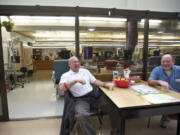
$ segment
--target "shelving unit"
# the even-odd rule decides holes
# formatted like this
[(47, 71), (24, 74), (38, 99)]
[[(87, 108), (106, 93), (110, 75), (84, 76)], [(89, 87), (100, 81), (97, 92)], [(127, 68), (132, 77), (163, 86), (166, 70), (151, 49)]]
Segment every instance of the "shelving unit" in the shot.
[(37, 60), (41, 60), (42, 56), (42, 49), (33, 49), (33, 59)]

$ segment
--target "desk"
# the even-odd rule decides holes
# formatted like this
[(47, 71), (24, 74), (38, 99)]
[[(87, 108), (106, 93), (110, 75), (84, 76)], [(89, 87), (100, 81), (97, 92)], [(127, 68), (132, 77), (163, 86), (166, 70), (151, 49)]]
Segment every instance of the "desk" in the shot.
[[(99, 88), (105, 93), (105, 94), (113, 103), (119, 109), (120, 123), (121, 123), (120, 128), (120, 135), (125, 135), (125, 120), (128, 119), (134, 118), (147, 117), (155, 115), (170, 114), (178, 114), (177, 130), (177, 134), (175, 135), (180, 135), (180, 102), (168, 103), (154, 104), (150, 103), (140, 96), (135, 92), (128, 88), (121, 88), (115, 87), (113, 91), (107, 89), (102, 87)], [(177, 93), (172, 91), (168, 91), (164, 93), (178, 99), (180, 99), (180, 93)], [(148, 85), (144, 82), (141, 82), (136, 84), (142, 84)]]

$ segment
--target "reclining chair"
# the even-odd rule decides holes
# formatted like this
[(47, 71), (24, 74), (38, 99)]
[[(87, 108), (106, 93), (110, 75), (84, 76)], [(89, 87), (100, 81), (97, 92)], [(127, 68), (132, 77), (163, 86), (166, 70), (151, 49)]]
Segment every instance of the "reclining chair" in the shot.
[(58, 86), (60, 79), (61, 75), (69, 70), (68, 61), (69, 60), (55, 60), (54, 63), (54, 68), (55, 78), (54, 82), (55, 80), (54, 84), (55, 82), (56, 91), (56, 95), (59, 96), (64, 95), (64, 92), (60, 91), (59, 90)]

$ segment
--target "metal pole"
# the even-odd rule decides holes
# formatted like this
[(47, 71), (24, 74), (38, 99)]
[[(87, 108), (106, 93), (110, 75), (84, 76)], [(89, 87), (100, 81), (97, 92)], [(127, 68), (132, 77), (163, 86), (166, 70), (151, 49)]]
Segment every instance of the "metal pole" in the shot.
[(143, 72), (142, 70), (142, 76), (143, 78), (141, 79), (146, 80), (147, 80), (147, 65), (148, 51), (148, 47), (149, 33), (149, 17), (145, 19), (144, 28), (144, 38), (143, 53), (143, 70), (142, 68)]
[[(76, 57), (80, 58), (79, 51), (79, 18), (78, 11), (77, 12), (77, 13), (75, 17), (75, 44), (76, 42), (75, 49), (75, 53)], [(77, 9), (78, 10), (78, 6)]]

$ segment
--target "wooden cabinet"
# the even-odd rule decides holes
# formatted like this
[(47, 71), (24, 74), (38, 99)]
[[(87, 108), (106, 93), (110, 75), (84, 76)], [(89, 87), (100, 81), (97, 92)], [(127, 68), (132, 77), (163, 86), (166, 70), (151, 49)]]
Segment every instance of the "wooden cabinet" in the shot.
[(54, 60), (34, 60), (33, 62), (34, 70), (53, 70), (54, 68)]

